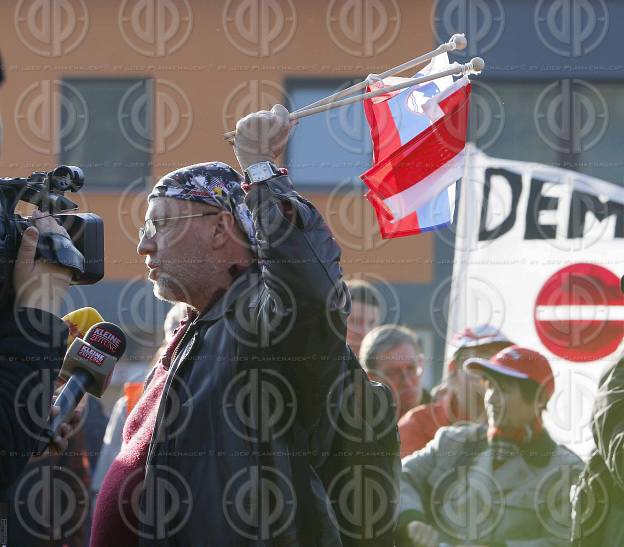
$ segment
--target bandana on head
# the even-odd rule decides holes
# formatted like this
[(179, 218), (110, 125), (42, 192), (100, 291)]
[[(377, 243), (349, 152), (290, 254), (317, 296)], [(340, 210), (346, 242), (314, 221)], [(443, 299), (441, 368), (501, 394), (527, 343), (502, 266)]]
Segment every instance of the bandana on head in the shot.
[(202, 163), (181, 168), (166, 175), (159, 180), (148, 197), (148, 200), (158, 197), (166, 197), (204, 203), (231, 212), (243, 233), (247, 236), (253, 253), (256, 247), (255, 232), (250, 212), (244, 201), (245, 194), (241, 187), (242, 178), (240, 174), (224, 162), (216, 162)]

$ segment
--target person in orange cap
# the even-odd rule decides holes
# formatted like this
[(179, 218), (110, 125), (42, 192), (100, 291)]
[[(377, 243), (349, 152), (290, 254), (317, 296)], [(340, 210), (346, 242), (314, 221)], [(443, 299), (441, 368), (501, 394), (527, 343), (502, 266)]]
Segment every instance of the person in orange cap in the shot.
[(439, 428), (459, 423), (484, 421), (483, 390), (478, 378), (464, 372), (462, 367), (464, 362), (470, 358), (488, 358), (513, 343), (497, 328), (486, 323), (472, 328), (466, 328), (453, 337), (451, 344), (456, 349), (447, 368), (447, 377), (442, 387), (443, 392), (434, 402), (417, 406), (402, 416), (398, 424), (401, 443), (400, 454), (402, 458), (422, 448), (432, 439)]
[(570, 517), (569, 488), (580, 470), (582, 461), (571, 451), (552, 440), (543, 426), (542, 413), (554, 391), (554, 380), (549, 361), (537, 351), (517, 346), (509, 346), (489, 359), (469, 358), (462, 367), (469, 373), (477, 375), (484, 383), (484, 403), (488, 423), (441, 428), (427, 447), (402, 460), (401, 501), (397, 543), (399, 547), (437, 547), (441, 544), (499, 547), (548, 547), (569, 545)]

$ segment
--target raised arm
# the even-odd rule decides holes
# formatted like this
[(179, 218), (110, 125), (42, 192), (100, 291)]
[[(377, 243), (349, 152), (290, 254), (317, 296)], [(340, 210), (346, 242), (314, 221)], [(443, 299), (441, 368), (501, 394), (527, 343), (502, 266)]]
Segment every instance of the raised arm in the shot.
[[(288, 176), (283, 174), (247, 186), (246, 202), (251, 212), (256, 231), (258, 254), (264, 281), (270, 291), (283, 302), (288, 302), (294, 295), (300, 312), (342, 311), (349, 306), (340, 266), (340, 249), (320, 214), (314, 205), (295, 192)], [(235, 152), (243, 171), (259, 163), (268, 161), (274, 164), (286, 146), (290, 124), (287, 109), (277, 104), (271, 111), (263, 111), (248, 115), (237, 123)]]

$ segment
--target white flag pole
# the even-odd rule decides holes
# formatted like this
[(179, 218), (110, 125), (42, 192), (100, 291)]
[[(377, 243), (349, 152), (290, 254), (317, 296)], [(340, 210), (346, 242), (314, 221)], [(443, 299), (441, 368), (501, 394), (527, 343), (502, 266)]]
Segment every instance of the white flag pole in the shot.
[(468, 311), (468, 265), (467, 261), (478, 243), (478, 230), (475, 223), (477, 218), (479, 204), (476, 199), (474, 186), (477, 181), (476, 172), (477, 164), (484, 157), (474, 144), (467, 143), (465, 150), (465, 161), (464, 174), (462, 178), (459, 205), (457, 216), (456, 232), (451, 288), (449, 297), (444, 370), (443, 375), (446, 379), (448, 373), (447, 368), (452, 356), (457, 349), (450, 344), (454, 336), (465, 328), (473, 325), (466, 323)]
[[(439, 55), (449, 52), (463, 50), (467, 45), (467, 41), (464, 34), (454, 34), (447, 43), (442, 44), (432, 51), (415, 58), (375, 76), (381, 79), (395, 75), (415, 67)], [(298, 110), (294, 111), (295, 113), (322, 105), (364, 89), (370, 83), (367, 79), (350, 87), (335, 93)]]
[[(294, 120), (336, 108), (348, 105), (394, 91), (435, 80), (443, 77), (462, 74), (463, 75), (479, 73), (483, 70), (485, 63), (481, 57), (475, 57), (470, 62), (465, 64), (453, 63), (447, 70), (434, 74), (417, 78), (408, 79), (404, 82), (391, 86), (387, 86), (374, 91), (342, 99), (329, 103), (296, 111), (290, 114), (290, 120)], [(224, 133), (225, 140), (233, 140), (236, 134), (235, 130)]]

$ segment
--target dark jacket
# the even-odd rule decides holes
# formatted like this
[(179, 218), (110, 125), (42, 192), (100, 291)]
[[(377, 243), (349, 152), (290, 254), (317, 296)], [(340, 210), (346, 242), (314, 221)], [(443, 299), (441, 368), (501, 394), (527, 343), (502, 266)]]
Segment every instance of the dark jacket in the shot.
[(89, 490), (90, 478), (84, 428), (80, 428), (70, 437), (67, 450), (62, 454), (40, 458), (28, 464), (13, 488), (14, 495), (11, 503), (9, 547), (84, 547), (88, 537)]
[(594, 405), (592, 420), (592, 430), (596, 447), (584, 469), (574, 490), (572, 515), (573, 519), (572, 534), (575, 546), (584, 547), (599, 545), (624, 545), (624, 454), (624, 357), (604, 373), (600, 381)]
[[(19, 310), (15, 314), (11, 311), (2, 313), (0, 317), (0, 490), (6, 496), (6, 490), (17, 478), (34, 452), (39, 448), (39, 437), (49, 413), (55, 381), (65, 353), (68, 329), (60, 318), (41, 310), (29, 308)], [(42, 396), (31, 396), (38, 393)]]
[(191, 324), (177, 349), (162, 397), (147, 462), (146, 476), (141, 497), (141, 545), (238, 547), (280, 545), (341, 546), (323, 487), (314, 469), (322, 460), (332, 440), (325, 405), (327, 394), (346, 368), (345, 320), (350, 308), (350, 300), (339, 266), (340, 250), (315, 207), (292, 190), (288, 177), (282, 176), (252, 187), (246, 198), (254, 221), (258, 243), (258, 263), (237, 278), (224, 296)]

